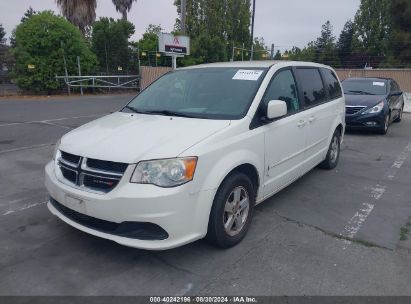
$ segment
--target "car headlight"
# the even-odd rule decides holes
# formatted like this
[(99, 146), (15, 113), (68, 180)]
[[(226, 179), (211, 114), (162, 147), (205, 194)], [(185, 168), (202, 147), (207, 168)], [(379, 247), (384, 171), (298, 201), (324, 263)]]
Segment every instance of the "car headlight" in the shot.
[(189, 157), (187, 158), (180, 158), (157, 160), (147, 161), (143, 161), (137, 164), (130, 181), (132, 183), (147, 184), (151, 184), (162, 187), (175, 187), (186, 183), (192, 180), (195, 172), (197, 161), (197, 157)]
[(382, 111), (384, 107), (384, 101), (381, 101), (380, 103), (373, 107), (363, 112), (363, 114), (373, 114), (378, 113)]
[(56, 156), (58, 152), (61, 141), (61, 139), (59, 139), (55, 145), (54, 147), (53, 156), (53, 160), (56, 160)]

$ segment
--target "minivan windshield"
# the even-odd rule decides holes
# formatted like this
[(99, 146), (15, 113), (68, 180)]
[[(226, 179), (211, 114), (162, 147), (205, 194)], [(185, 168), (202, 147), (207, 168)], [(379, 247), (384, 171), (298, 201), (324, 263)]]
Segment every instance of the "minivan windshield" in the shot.
[(194, 69), (178, 70), (167, 73), (144, 90), (127, 105), (122, 111), (131, 111), (139, 113), (189, 117), (208, 119), (240, 119), (245, 116), (267, 70), (263, 68), (246, 69), (238, 68), (196, 68)]
[(350, 95), (350, 94), (361, 95), (383, 95), (387, 94), (387, 86), (385, 80), (371, 79), (347, 79), (342, 82), (343, 90), (344, 88), (344, 93)]

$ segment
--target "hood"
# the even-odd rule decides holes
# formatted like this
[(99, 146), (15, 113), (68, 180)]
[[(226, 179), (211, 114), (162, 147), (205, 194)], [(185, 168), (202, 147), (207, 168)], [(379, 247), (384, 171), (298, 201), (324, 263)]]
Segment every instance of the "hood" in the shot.
[(380, 102), (381, 101), (386, 99), (386, 95), (353, 95), (345, 94), (346, 104), (346, 105), (351, 106), (363, 106), (370, 107), (374, 106)]
[(144, 160), (176, 157), (184, 151), (222, 129), (230, 125), (230, 121), (224, 120), (211, 120), (153, 115), (135, 114), (117, 112), (86, 124), (66, 134), (61, 140), (60, 149), (66, 152), (85, 157), (118, 162), (133, 163)]

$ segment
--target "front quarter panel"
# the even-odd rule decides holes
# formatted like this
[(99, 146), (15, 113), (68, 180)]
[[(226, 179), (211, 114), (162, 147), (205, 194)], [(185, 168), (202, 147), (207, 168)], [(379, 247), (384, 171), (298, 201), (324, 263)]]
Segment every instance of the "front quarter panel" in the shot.
[[(214, 197), (219, 187), (228, 174), (237, 167), (244, 164), (250, 164), (257, 170), (260, 184), (263, 185), (264, 159), (264, 135), (260, 128), (255, 130), (249, 130), (250, 119), (247, 117), (240, 121), (236, 121), (228, 128), (186, 151), (181, 156), (185, 156), (194, 155), (198, 156), (198, 162), (193, 182), (195, 191), (211, 191)], [(211, 208), (213, 202), (211, 200), (206, 209), (200, 209), (207, 214), (195, 216), (199, 219), (202, 218), (205, 225), (207, 224)], [(263, 195), (260, 187), (257, 195), (257, 199)]]

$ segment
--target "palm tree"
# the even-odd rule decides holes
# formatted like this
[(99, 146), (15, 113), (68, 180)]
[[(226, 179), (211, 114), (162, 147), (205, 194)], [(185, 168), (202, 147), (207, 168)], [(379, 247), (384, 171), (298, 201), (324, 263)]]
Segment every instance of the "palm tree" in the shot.
[(66, 18), (70, 22), (81, 30), (83, 34), (85, 34), (87, 27), (91, 26), (93, 22), (94, 22), (96, 18), (96, 14), (97, 0), (55, 0), (57, 4), (60, 8), (61, 12)]
[(122, 18), (123, 20), (127, 20), (127, 11), (128, 13), (131, 9), (132, 5), (134, 1), (136, 2), (137, 0), (112, 0), (112, 1), (116, 8), (116, 10), (122, 14)]

